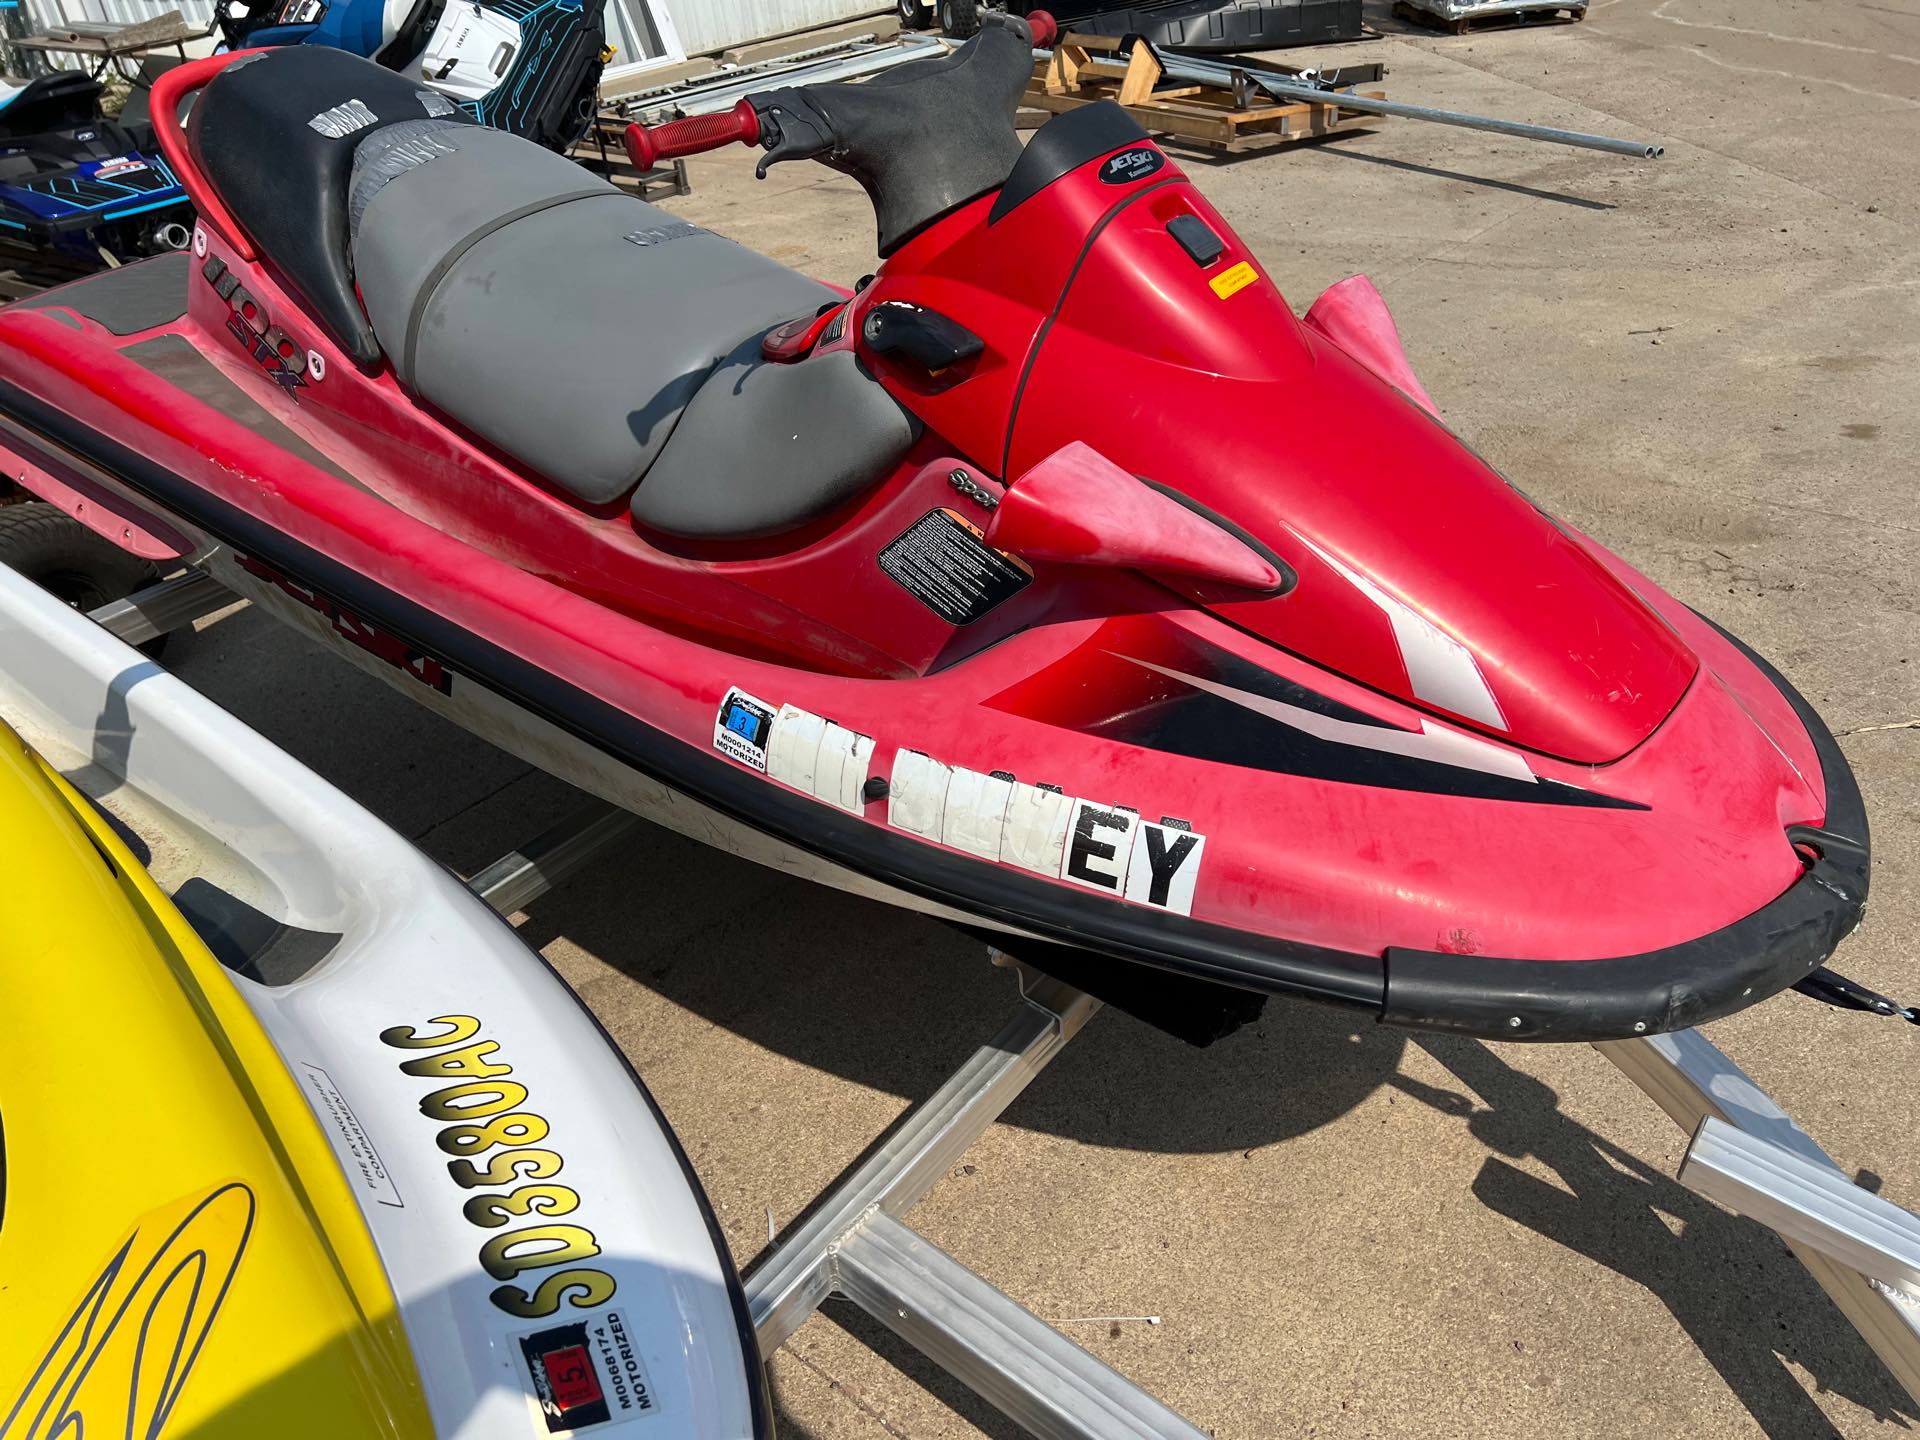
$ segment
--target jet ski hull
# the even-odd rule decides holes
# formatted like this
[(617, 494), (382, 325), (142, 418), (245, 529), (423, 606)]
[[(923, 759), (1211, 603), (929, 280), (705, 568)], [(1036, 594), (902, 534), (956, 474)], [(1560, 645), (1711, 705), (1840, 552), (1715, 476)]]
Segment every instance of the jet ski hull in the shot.
[[(177, 1122), (135, 1135), (178, 1162), (177, 1130), (252, 1116), (316, 1195), (304, 1215), (326, 1221), (338, 1253), (363, 1259), (384, 1303), (363, 1310), (400, 1347), (388, 1433), (476, 1437), (566, 1428), (611, 1436), (651, 1435), (663, 1414), (675, 1433), (724, 1440), (771, 1433), (760, 1360), (742, 1290), (704, 1192), (662, 1114), (585, 1006), (465, 886), (311, 772), (157, 666), (22, 578), (0, 569), (0, 715), (113, 819), (73, 802), (155, 917), (191, 956), (175, 965), (208, 1051), (226, 1057), (265, 1101), (196, 1108), (154, 1057), (193, 1047), (149, 992), (171, 993), (165, 978), (134, 977), (116, 1017), (162, 1111), (171, 1102)], [(299, 1433), (300, 1387), (344, 1380), (268, 1322), (252, 1330), (220, 1326), (187, 1389), (186, 1411), (214, 1416), (204, 1434)], [(25, 1162), (23, 1143), (91, 1135), (92, 1116), (124, 1111), (124, 1076), (79, 1056), (71, 1084), (19, 1083), (5, 1096), (10, 1158)], [(25, 1247), (52, 1234), (23, 1224), (56, 1211), (71, 1175), (22, 1163), (10, 1179), (7, 1239)], [(141, 1169), (107, 1148), (129, 1185), (81, 1187), (89, 1232), (111, 1236), (136, 1216)], [(72, 989), (21, 964), (11, 999), (51, 1044), (63, 1034), (54, 999)], [(222, 1168), (226, 1131), (185, 1152), (213, 1182), (245, 1172)], [(56, 1334), (55, 1292), (16, 1284), (16, 1299)], [(43, 1336), (22, 1334), (10, 1358), (24, 1371)], [(127, 1397), (96, 1390), (86, 1412), (95, 1420)], [(337, 1349), (378, 1373), (350, 1331)], [(269, 1225), (298, 1232), (300, 1210), (291, 1204)], [(71, 1275), (72, 1246), (51, 1245), (49, 1255)], [(242, 1268), (240, 1292), (273, 1276)], [(166, 1032), (152, 1048), (139, 1042), (147, 1023)], [(181, 1194), (155, 1179), (157, 1199)]]
[[(545, 767), (707, 842), (977, 927), (1232, 985), (1356, 1007), (1396, 1023), (1515, 1039), (1600, 1039), (1682, 1028), (1752, 1004), (1816, 969), (1865, 907), (1866, 831), (1853, 781), (1826, 731), (1780, 678), (1594, 542), (1542, 513), (1395, 386), (1383, 340), (1348, 351), (1333, 310), (1304, 326), (1220, 217), (1120, 111), (1091, 106), (1020, 148), (1010, 130), (967, 158), (968, 201), (909, 184), (876, 210), (894, 253), (856, 297), (837, 294), (606, 189), (508, 136), (466, 128), (384, 178), (355, 232), (357, 292), (295, 185), (261, 196), (250, 127), (354, 91), (374, 126), (309, 126), (293, 180), (368, 161), (422, 105), (415, 90), (302, 46), (177, 72), (161, 106), (206, 83), (189, 135), (162, 132), (203, 208), (191, 270), (137, 332), (103, 323), (86, 282), (0, 314), (0, 436), (25, 484), (126, 546), (195, 561), (422, 700)], [(1031, 56), (999, 27), (905, 79), (963, 107), (973, 84), (1016, 104)], [(820, 123), (891, 136), (898, 108), (861, 89), (821, 93)], [(486, 220), (471, 238), (429, 236), (448, 178)], [(609, 314), (580, 316), (568, 278), (593, 273)], [(650, 342), (607, 364), (609, 339), (651, 325)], [(249, 212), (267, 264), (221, 195)]]
[[(1279, 775), (1076, 735), (980, 703), (1102, 641), (1099, 622), (1083, 621), (916, 682), (851, 680), (729, 655), (661, 633), (478, 553), (347, 484), (290, 485), (299, 462), (273, 456), (281, 483), (262, 488), (242, 463), (188, 473), (185, 458), (221, 420), (157, 391), (148, 443), (136, 450), (30, 389), (12, 366), (0, 382), (0, 444), (40, 491), (98, 518), (114, 511), (174, 540), (229, 584), (410, 696), (520, 756), (681, 833), (809, 878), (974, 925), (1264, 992), (1356, 1007), (1390, 1023), (1509, 1039), (1591, 1040), (1685, 1028), (1744, 1007), (1814, 970), (1858, 920), (1866, 899), (1866, 827), (1857, 789), (1826, 728), (1784, 681), (1685, 611), (1667, 617), (1746, 693), (1738, 700), (1717, 675), (1697, 681), (1655, 744), (1607, 769), (1610, 789), (1637, 765), (1662, 784), (1663, 760), (1692, 771), (1696, 797), (1730, 764), (1720, 723), (1763, 688), (1806, 737), (1821, 807), (1779, 830), (1778, 887), (1710, 927), (1636, 948), (1608, 943), (1627, 923), (1654, 934), (1707, 888), (1681, 864), (1659, 876), (1661, 808), (1612, 794), (1606, 804), (1561, 804), (1577, 770), (1535, 761), (1542, 800), (1404, 791)], [(899, 783), (903, 754), (990, 778), (996, 769), (1100, 796), (1099, 818), (1064, 839), (1055, 853), (1086, 873), (1077, 883), (979, 853), (905, 829), (877, 789)], [(857, 814), (715, 746), (725, 700), (733, 694), (835, 720), (854, 735), (900, 736), (866, 756)], [(1145, 816), (1165, 849), (1182, 821), (1204, 839), (1189, 914), (1151, 903), (1152, 869), (1136, 870), (1133, 902), (1117, 844)], [(1432, 883), (1414, 895), (1399, 854), (1330, 856), (1328, 796), (1372, 802), (1343, 832), (1379, 849), (1423, 814)], [(1496, 885), (1478, 905), (1445, 895), (1438, 856), (1497, 821)], [(1321, 824), (1288, 841), (1246, 804), (1254, 786), (1276, 814), (1318, 812)], [(1637, 873), (1646, 901), (1600, 914), (1606, 887)], [(96, 406), (135, 407), (141, 397), (109, 382)], [(1563, 824), (1582, 826), (1589, 840), (1540, 852)], [(1587, 872), (1572, 878), (1596, 910), (1570, 910), (1565, 889), (1584, 855)], [(1466, 789), (1501, 779), (1438, 766)], [(1221, 871), (1233, 877), (1228, 904), (1208, 904)], [(50, 320), (18, 315), (0, 328), (16, 332)], [(1398, 941), (1369, 947), (1363, 924)]]

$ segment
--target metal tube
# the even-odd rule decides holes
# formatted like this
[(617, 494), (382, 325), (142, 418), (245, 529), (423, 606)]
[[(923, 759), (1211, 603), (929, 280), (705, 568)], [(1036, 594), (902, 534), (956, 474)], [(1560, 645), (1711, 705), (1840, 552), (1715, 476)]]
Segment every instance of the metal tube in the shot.
[(1664, 152), (1661, 145), (1432, 108), (1320, 89), (1310, 84), (1282, 80), (1259, 70), (1241, 68), (1181, 55), (1161, 54), (1162, 69), (1167, 78), (1190, 83), (1206, 83), (1230, 88), (1237, 73), (1275, 99), (1334, 106), (1343, 109), (1450, 125), (1643, 159), (1658, 159)]
[(869, 33), (845, 37), (827, 44), (793, 51), (742, 64), (718, 66), (714, 69), (685, 77), (672, 83), (633, 90), (621, 98), (640, 99), (677, 90), (697, 88), (703, 85), (734, 80), (775, 68), (800, 64), (845, 52), (874, 46), (881, 43), (878, 33)]
[[(1594, 1047), (1658, 1104), (1682, 1130), (1692, 1134), (1708, 1116), (1720, 1119), (1809, 1163), (1839, 1170), (1822, 1149), (1727, 1056), (1694, 1030), (1640, 1039), (1602, 1042)], [(1785, 1236), (1788, 1247), (1911, 1396), (1920, 1399), (1920, 1313), (1866, 1276), (1804, 1242)]]
[(192, 570), (181, 576), (159, 582), (88, 612), (90, 618), (126, 643), (137, 646), (185, 626), (206, 615), (235, 603), (238, 598), (202, 571)]
[[(1231, 90), (1238, 74), (1272, 98), (1463, 127), (1644, 159), (1658, 159), (1664, 154), (1664, 147), (1652, 142), (1622, 140), (1610, 137), (1366, 97), (1283, 79), (1261, 70), (1155, 50), (1164, 78), (1188, 84), (1203, 84)], [(1101, 73), (1124, 74), (1125, 61), (1092, 57), (1093, 68)], [(1050, 50), (1036, 49), (1035, 59), (1049, 59)]]
[(1040, 1440), (1204, 1440), (1201, 1431), (921, 1236), (884, 1214), (873, 1214), (840, 1243), (834, 1260), (835, 1276), (842, 1293)]
[(830, 1257), (841, 1241), (870, 1212), (898, 1216), (926, 1193), (1099, 1008), (1098, 1001), (1068, 986), (1021, 971), (1024, 998), (1018, 1012), (998, 1036), (977, 1051), (934, 1095), (917, 1107), (847, 1180), (818, 1202), (809, 1219), (779, 1245), (745, 1280), (748, 1305), (763, 1356), (770, 1356), (831, 1293)]
[(741, 76), (623, 97), (616, 103), (623, 117), (651, 122), (658, 118), (716, 113), (730, 108), (743, 96), (765, 90), (854, 79), (945, 52), (938, 39), (918, 38), (882, 46), (856, 49), (843, 56), (829, 56), (816, 61), (785, 67), (773, 64)]
[(1811, 1247), (1875, 1281), (1920, 1295), (1920, 1217), (1862, 1188), (1830, 1165), (1812, 1162), (1710, 1116), (1701, 1122), (1678, 1171), (1678, 1180), (1689, 1189), (1764, 1224), (1784, 1238)]
[(609, 848), (639, 824), (638, 816), (596, 800), (581, 808), (533, 840), (488, 865), (467, 882), (475, 894), (503, 916), (524, 908)]

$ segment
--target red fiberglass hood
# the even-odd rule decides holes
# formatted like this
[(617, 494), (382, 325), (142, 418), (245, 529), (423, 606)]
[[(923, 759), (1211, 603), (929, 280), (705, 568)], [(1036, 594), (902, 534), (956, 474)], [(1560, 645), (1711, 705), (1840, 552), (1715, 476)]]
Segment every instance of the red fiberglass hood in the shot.
[[(1697, 666), (1692, 652), (1635, 594), (1425, 411), (1330, 340), (1301, 325), (1265, 274), (1196, 308), (1192, 286), (1153, 283), (1166, 261), (1165, 216), (1140, 204), (1119, 215), (1091, 249), (1037, 355), (1017, 415), (1007, 473), (1015, 476), (1065, 443), (1081, 438), (1130, 471), (1174, 487), (1259, 538), (1299, 574), (1289, 592), (1259, 600), (1225, 588), (1194, 593), (1225, 619), (1345, 676), (1527, 748), (1576, 763), (1604, 764), (1624, 755), (1653, 731), (1677, 704)], [(1232, 232), (1189, 190), (1182, 197), (1222, 236)]]

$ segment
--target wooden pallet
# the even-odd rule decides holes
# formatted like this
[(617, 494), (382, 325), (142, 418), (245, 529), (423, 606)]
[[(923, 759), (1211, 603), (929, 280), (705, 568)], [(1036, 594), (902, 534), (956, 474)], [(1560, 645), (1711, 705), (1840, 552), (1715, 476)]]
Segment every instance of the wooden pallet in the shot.
[[(1116, 102), (1151, 133), (1232, 154), (1247, 153), (1315, 138), (1369, 129), (1383, 117), (1340, 108), (1336, 102), (1340, 93), (1385, 99), (1385, 91), (1370, 87), (1385, 73), (1379, 64), (1352, 68), (1353, 80), (1329, 92), (1329, 103), (1278, 102), (1248, 83), (1232, 87), (1167, 81), (1158, 55), (1143, 42), (1122, 53), (1122, 38), (1067, 33), (1059, 37), (1049, 59), (1038, 61), (1021, 106), (1054, 115), (1102, 101)], [(1235, 66), (1293, 79), (1301, 72), (1288, 67), (1236, 59)]]
[(1392, 13), (1398, 18), (1448, 34), (1463, 35), (1485, 30), (1547, 24), (1576, 23), (1585, 19), (1586, 4), (1545, 4), (1527, 9), (1451, 19), (1409, 4), (1404, 0), (1395, 0)]
[(628, 158), (624, 141), (627, 119), (610, 109), (598, 112), (591, 127), (569, 152), (570, 158), (619, 187), (647, 200), (664, 195), (684, 196), (691, 193), (686, 162), (681, 158), (643, 172)]

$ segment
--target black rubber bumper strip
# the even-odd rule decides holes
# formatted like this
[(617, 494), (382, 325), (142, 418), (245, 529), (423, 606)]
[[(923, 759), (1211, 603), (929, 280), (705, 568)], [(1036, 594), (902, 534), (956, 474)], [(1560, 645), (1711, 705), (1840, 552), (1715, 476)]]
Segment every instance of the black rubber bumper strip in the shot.
[(1387, 983), (1382, 1021), (1407, 1028), (1457, 1031), (1493, 1040), (1592, 1041), (1678, 1031), (1726, 1016), (1790, 987), (1821, 965), (1861, 920), (1867, 901), (1870, 865), (1869, 826), (1857, 784), (1833, 736), (1809, 703), (1762, 657), (1721, 629), (1790, 703), (1815, 744), (1823, 775), (1827, 812), (1823, 827), (1789, 826), (1784, 839), (1818, 858), (1778, 898), (1741, 920), (1693, 941), (1632, 956), (1584, 961), (1521, 960), (1391, 948), (1386, 951)]
[(1367, 1010), (1390, 1024), (1503, 1039), (1598, 1040), (1683, 1028), (1731, 1012), (1790, 985), (1817, 966), (1856, 922), (1865, 902), (1865, 815), (1843, 757), (1812, 709), (1758, 656), (1753, 657), (1800, 714), (1819, 749), (1828, 789), (1828, 826), (1804, 837), (1822, 856), (1781, 898), (1733, 926), (1670, 949), (1616, 960), (1566, 962), (1509, 960), (1394, 949), (1378, 957), (1288, 941), (1103, 898), (909, 839), (786, 790), (672, 735), (309, 547), (18, 387), (0, 380), (0, 412), (55, 445), (77, 454), (214, 538), (294, 579), (616, 760), (747, 826), (892, 888), (1041, 940), (1250, 990)]

